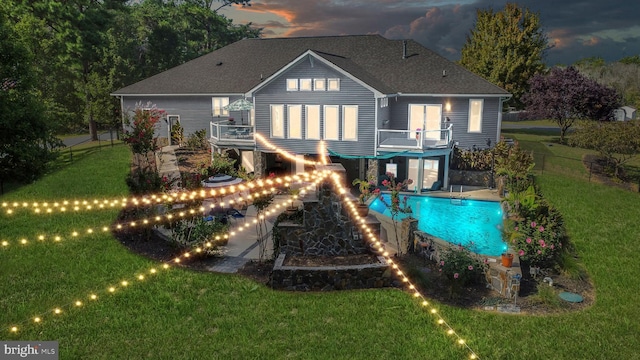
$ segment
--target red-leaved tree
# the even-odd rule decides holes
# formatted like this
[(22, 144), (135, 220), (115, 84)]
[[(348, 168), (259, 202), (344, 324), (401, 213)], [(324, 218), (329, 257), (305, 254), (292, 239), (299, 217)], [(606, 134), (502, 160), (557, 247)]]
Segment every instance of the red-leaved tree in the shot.
[(529, 117), (550, 119), (556, 122), (560, 128), (560, 141), (564, 143), (566, 133), (576, 120), (586, 119), (603, 121), (612, 119), (614, 110), (620, 106), (620, 96), (615, 89), (600, 84), (582, 75), (578, 70), (571, 66), (566, 68), (554, 67), (549, 73), (534, 75), (529, 81), (529, 92), (524, 95), (522, 99)]

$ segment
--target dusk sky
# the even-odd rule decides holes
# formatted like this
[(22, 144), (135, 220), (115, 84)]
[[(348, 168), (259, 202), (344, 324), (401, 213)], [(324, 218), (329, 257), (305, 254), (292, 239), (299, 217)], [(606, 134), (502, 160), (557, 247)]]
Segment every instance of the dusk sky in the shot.
[[(263, 37), (282, 37), (340, 35), (379, 34), (391, 39), (412, 39), (454, 61), (460, 59), (460, 51), (474, 25), (477, 9), (488, 9), (501, 10), (507, 1), (477, 0), (271, 0), (251, 0), (252, 7), (223, 8), (220, 12), (237, 23), (251, 22), (257, 27), (263, 27)], [(623, 57), (640, 54), (640, 5), (637, 0), (528, 0), (517, 2), (521, 6), (526, 7), (540, 15), (542, 26), (552, 46), (547, 52), (545, 61), (548, 65), (561, 64), (571, 64), (581, 58), (599, 56), (609, 62), (618, 60)]]

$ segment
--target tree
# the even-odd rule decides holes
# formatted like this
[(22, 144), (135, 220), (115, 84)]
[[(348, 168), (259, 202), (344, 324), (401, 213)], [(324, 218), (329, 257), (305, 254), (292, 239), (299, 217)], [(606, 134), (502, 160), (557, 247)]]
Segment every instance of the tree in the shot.
[(494, 84), (503, 88), (513, 94), (513, 98), (508, 103), (513, 106), (521, 107), (520, 98), (528, 89), (527, 79), (545, 69), (543, 57), (548, 45), (548, 39), (542, 31), (538, 14), (533, 13), (525, 8), (520, 8), (517, 4), (507, 3), (502, 11), (496, 12), (491, 9), (477, 11), (477, 16), (475, 27), (467, 37), (466, 42), (461, 51), (460, 65), (481, 76)]
[(616, 89), (623, 96), (623, 105), (629, 105), (640, 109), (640, 56), (626, 57), (607, 65), (602, 58), (589, 58), (580, 60), (575, 63), (575, 67), (584, 75), (604, 85), (610, 86)]
[(640, 153), (640, 122), (636, 121), (620, 122), (591, 122), (582, 122), (570, 139), (569, 144), (573, 146), (596, 150), (605, 162), (606, 169), (616, 178), (623, 178), (623, 166)]
[(561, 68), (555, 67), (547, 75), (539, 74), (533, 76), (529, 82), (530, 88), (529, 92), (523, 96), (522, 100), (525, 105), (528, 116), (539, 118), (547, 118), (556, 122), (560, 128), (560, 141), (564, 143), (567, 130), (579, 119), (599, 120), (612, 120), (613, 110), (620, 106), (620, 96), (615, 89), (602, 85), (580, 74), (575, 67)]
[(36, 91), (33, 65), (27, 48), (12, 28), (3, 11), (0, 8), (0, 114), (0, 180), (0, 193), (3, 193), (3, 184), (7, 181), (30, 181), (35, 179), (45, 172), (47, 163), (55, 158), (54, 147), (60, 143), (54, 137), (44, 112), (43, 107)]

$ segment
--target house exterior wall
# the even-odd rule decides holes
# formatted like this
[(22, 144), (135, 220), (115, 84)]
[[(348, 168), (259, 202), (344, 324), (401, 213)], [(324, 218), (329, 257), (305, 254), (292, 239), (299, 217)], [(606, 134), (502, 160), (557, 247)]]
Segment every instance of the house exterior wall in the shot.
[[(167, 115), (179, 115), (181, 125), (184, 130), (184, 135), (185, 139), (190, 135), (201, 129), (206, 129), (208, 139), (211, 136), (210, 131), (210, 122), (219, 119), (212, 116), (212, 97), (229, 97), (229, 103), (243, 97), (240, 95), (227, 95), (195, 96), (123, 96), (123, 113), (131, 115), (134, 111), (136, 104), (141, 102), (143, 107), (149, 103), (155, 104), (158, 109), (165, 110)], [(160, 137), (168, 137), (168, 129), (167, 125), (163, 120), (157, 124), (155, 136)], [(230, 115), (235, 118), (239, 124), (240, 113), (232, 112)], [(218, 118), (222, 121), (227, 121), (228, 116), (222, 116)], [(248, 116), (245, 111), (244, 118)]]
[[(409, 104), (442, 105), (442, 122), (452, 124), (453, 128), (452, 139), (457, 142), (460, 148), (485, 147), (487, 138), (491, 139), (493, 145), (498, 141), (498, 118), (500, 106), (500, 98), (489, 98), (475, 97), (471, 98), (427, 97), (413, 97), (399, 96), (398, 98), (389, 98), (390, 120), (389, 128), (401, 130), (406, 130), (408, 126), (408, 118)], [(469, 107), (469, 99), (484, 99), (482, 118), (481, 133), (468, 133)], [(446, 112), (445, 105), (448, 101), (451, 105), (451, 110)], [(451, 122), (446, 122), (448, 118)]]
[[(358, 121), (357, 125), (358, 141), (337, 141), (329, 140), (325, 141), (327, 148), (340, 153), (350, 155), (372, 155), (375, 150), (375, 101), (373, 92), (343, 74), (338, 72), (316, 59), (312, 60), (307, 56), (255, 93), (255, 115), (256, 131), (264, 135), (274, 145), (285, 148), (291, 152), (299, 154), (318, 154), (319, 140), (305, 139), (305, 105), (320, 105), (320, 134), (324, 133), (324, 126), (323, 122), (324, 112), (323, 105), (358, 105)], [(286, 79), (293, 79), (310, 78), (340, 78), (340, 91), (286, 91)], [(287, 105), (302, 105), (302, 139), (286, 139), (286, 129), (288, 129), (287, 116)], [(284, 105), (285, 138), (270, 138), (270, 108), (271, 104)], [(340, 109), (340, 127), (342, 127), (342, 107)], [(265, 149), (258, 143), (258, 149)]]

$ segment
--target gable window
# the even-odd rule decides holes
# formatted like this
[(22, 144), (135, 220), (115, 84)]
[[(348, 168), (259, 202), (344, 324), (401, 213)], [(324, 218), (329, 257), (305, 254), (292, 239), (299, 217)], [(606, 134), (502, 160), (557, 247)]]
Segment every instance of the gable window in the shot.
[(271, 105), (271, 137), (276, 138), (284, 138), (284, 105)]
[(327, 90), (330, 91), (339, 91), (340, 89), (340, 79), (336, 78), (331, 78), (327, 80)]
[(321, 78), (317, 79), (314, 79), (314, 90), (317, 91), (325, 91), (325, 79)]
[(343, 136), (343, 140), (350, 141), (358, 141), (358, 131), (357, 127), (358, 119), (358, 105), (344, 105), (342, 108), (342, 112), (343, 116), (342, 120)]
[(482, 131), (482, 121), (483, 103), (483, 99), (470, 99), (469, 104), (469, 113), (468, 132), (473, 133), (478, 133)]
[(339, 140), (339, 107), (336, 105), (324, 105), (324, 140)]
[(305, 117), (306, 125), (305, 123), (306, 135), (306, 139), (320, 139), (320, 105), (305, 105)]
[(310, 79), (300, 79), (300, 91), (311, 91), (312, 89), (312, 80)]
[(223, 108), (229, 104), (229, 97), (213, 97), (212, 100), (212, 115), (215, 116), (227, 116), (229, 115), (228, 111)]
[(302, 105), (288, 105), (287, 109), (288, 121), (288, 138), (298, 139), (302, 138)]
[(287, 79), (286, 82), (286, 87), (287, 91), (297, 91), (299, 90), (298, 85), (298, 79)]

